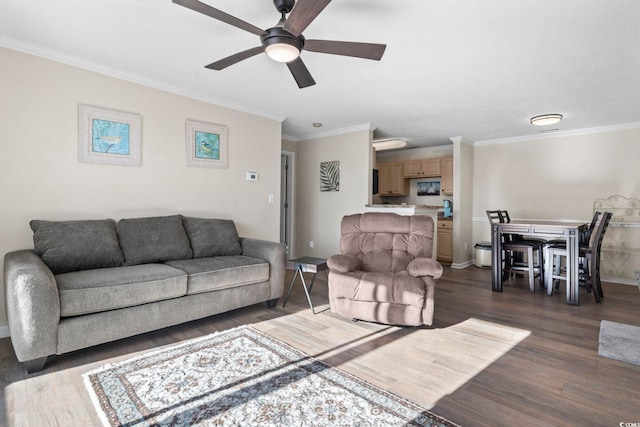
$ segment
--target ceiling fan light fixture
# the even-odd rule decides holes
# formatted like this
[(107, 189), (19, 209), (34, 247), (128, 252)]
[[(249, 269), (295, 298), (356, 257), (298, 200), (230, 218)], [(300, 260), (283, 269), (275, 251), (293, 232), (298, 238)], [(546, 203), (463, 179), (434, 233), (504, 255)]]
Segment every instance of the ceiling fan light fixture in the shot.
[(267, 34), (261, 37), (261, 39), (265, 52), (269, 58), (277, 62), (288, 63), (297, 59), (304, 46), (304, 38), (301, 36), (295, 37), (290, 33), (279, 27), (274, 27), (267, 30)]
[(547, 114), (543, 115), (536, 116), (530, 119), (531, 125), (542, 126), (551, 125), (559, 122), (563, 119), (563, 115), (559, 114)]
[(266, 55), (273, 60), (278, 62), (287, 63), (293, 61), (298, 58), (300, 54), (300, 50), (294, 44), (288, 43), (290, 41), (284, 38), (283, 41), (272, 44), (267, 45), (265, 48)]

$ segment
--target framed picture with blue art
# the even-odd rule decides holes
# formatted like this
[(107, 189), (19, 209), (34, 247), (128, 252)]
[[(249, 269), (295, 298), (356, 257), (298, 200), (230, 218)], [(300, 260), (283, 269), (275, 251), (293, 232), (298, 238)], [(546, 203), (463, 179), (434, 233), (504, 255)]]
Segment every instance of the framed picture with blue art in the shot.
[(228, 147), (226, 126), (190, 120), (186, 120), (186, 154), (187, 166), (219, 168), (227, 168)]
[(78, 157), (81, 162), (99, 163), (120, 165), (137, 166), (141, 165), (141, 115), (85, 105), (79, 105), (79, 148)]

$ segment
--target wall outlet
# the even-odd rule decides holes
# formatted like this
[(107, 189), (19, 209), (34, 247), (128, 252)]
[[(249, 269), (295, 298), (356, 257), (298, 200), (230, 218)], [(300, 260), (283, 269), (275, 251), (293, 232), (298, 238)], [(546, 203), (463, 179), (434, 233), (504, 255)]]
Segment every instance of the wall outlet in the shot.
[(312, 248), (314, 248), (315, 244), (313, 240), (312, 239), (309, 243), (309, 247)]
[(465, 242), (464, 245), (464, 250), (467, 251), (468, 249), (468, 242)]
[(273, 193), (269, 193), (268, 196), (268, 202), (269, 204), (273, 204), (275, 200), (275, 195)]

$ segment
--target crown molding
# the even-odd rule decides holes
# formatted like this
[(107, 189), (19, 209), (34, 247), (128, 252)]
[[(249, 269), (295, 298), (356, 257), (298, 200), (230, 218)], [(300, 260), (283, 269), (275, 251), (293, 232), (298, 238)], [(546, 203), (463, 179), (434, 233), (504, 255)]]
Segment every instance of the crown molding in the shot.
[(472, 146), (480, 146), (501, 144), (522, 142), (538, 140), (554, 139), (564, 137), (576, 136), (600, 133), (619, 131), (640, 128), (640, 122), (635, 122), (631, 123), (621, 124), (607, 126), (588, 128), (565, 131), (561, 131), (549, 133), (522, 136), (488, 140), (475, 141)]
[(463, 143), (472, 146), (474, 145), (474, 141), (462, 136), (456, 136), (454, 137), (450, 137), (449, 139), (454, 143)]
[[(378, 127), (369, 123), (364, 123), (362, 124), (356, 125), (348, 127), (309, 134), (296, 138), (292, 136), (288, 135), (286, 139), (283, 135), (283, 139), (295, 142), (305, 141), (322, 138), (340, 135), (360, 131), (373, 131)], [(293, 138), (295, 139), (288, 139)]]
[(287, 118), (284, 117), (247, 108), (241, 105), (230, 103), (220, 99), (209, 97), (203, 97), (201, 94), (183, 90), (183, 89), (138, 75), (128, 73), (74, 57), (62, 54), (52, 50), (2, 37), (0, 37), (0, 47), (3, 47), (49, 60), (122, 80), (171, 93), (218, 106), (276, 121), (281, 123)]

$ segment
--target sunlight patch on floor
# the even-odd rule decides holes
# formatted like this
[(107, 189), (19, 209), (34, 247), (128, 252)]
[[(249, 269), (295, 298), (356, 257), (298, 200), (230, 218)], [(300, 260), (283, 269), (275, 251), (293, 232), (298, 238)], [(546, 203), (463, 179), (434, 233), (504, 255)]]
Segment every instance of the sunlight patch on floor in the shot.
[(442, 398), (456, 391), (529, 336), (530, 331), (475, 318), (471, 318), (447, 328), (436, 329), (404, 328), (361, 322), (354, 323), (331, 315), (310, 316), (303, 313), (261, 323), (258, 328), (283, 340), (332, 366), (338, 367), (399, 395), (410, 399), (428, 408), (432, 407)]

